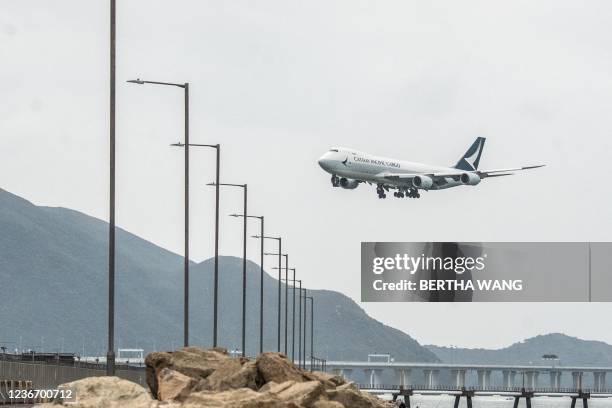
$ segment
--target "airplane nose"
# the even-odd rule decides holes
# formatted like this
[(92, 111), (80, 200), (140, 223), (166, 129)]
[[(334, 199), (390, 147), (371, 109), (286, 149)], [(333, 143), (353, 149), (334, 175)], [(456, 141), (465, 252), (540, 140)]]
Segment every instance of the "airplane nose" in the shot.
[(318, 161), (319, 164), (322, 169), (327, 170), (329, 169), (329, 162), (331, 161), (323, 156)]

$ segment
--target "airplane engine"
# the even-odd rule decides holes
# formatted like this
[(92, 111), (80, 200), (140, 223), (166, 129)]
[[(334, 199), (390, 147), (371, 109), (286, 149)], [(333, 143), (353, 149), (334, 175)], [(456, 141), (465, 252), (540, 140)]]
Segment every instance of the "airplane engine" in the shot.
[(340, 186), (345, 189), (354, 189), (358, 187), (359, 183), (359, 181), (353, 179), (349, 179), (342, 177), (340, 180)]
[(431, 177), (427, 176), (423, 176), (419, 175), (420, 176), (415, 176), (412, 180), (412, 182), (413, 186), (419, 189), (423, 189), (426, 190), (430, 188), (433, 184), (433, 180)]
[(464, 173), (460, 176), (460, 180), (462, 184), (467, 185), (476, 185), (480, 183), (481, 179), (479, 175), (475, 173)]

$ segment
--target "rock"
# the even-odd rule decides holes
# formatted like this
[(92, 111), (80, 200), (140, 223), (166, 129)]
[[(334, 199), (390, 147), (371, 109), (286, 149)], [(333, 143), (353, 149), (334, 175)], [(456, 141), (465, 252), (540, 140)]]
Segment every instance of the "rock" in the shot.
[(279, 384), (273, 381), (271, 381), (266, 384), (259, 389), (259, 392), (271, 392), (277, 394), (290, 387), (297, 382), (293, 381), (289, 381)]
[[(63, 402), (58, 405), (76, 408), (157, 408), (160, 404), (153, 399), (146, 389), (135, 383), (115, 377), (89, 377), (62, 385), (61, 388), (69, 388), (73, 390), (76, 396), (76, 402)], [(52, 404), (43, 404), (42, 407), (57, 407), (57, 403)], [(168, 405), (164, 404), (163, 406), (169, 408), (178, 406), (173, 404)]]
[(254, 361), (244, 358), (231, 358), (225, 350), (221, 349), (208, 350), (191, 347), (174, 352), (159, 352), (148, 355), (146, 359), (147, 371), (147, 381), (153, 394), (159, 401), (148, 399), (142, 407), (160, 408), (164, 407), (173, 408), (218, 407), (275, 408), (389, 408), (387, 403), (373, 396), (359, 391), (352, 383), (348, 383), (341, 377), (321, 372), (309, 372), (299, 369), (284, 354), (272, 352), (263, 353)]
[(271, 390), (268, 392), (277, 395), (280, 400), (284, 402), (291, 402), (296, 404), (299, 406), (303, 406), (307, 407), (312, 405), (316, 401), (324, 394), (324, 386), (318, 381), (307, 381), (298, 383), (294, 382), (288, 387), (279, 392), (274, 392), (275, 390)]
[(187, 347), (174, 352), (155, 352), (148, 354), (145, 360), (147, 383), (153, 395), (157, 395), (158, 390), (157, 379), (162, 369), (167, 368), (171, 369), (198, 380), (206, 378), (211, 374), (224, 362), (231, 359), (226, 350), (221, 348), (205, 349), (194, 347)]
[(281, 353), (264, 353), (254, 361), (243, 358), (232, 359), (223, 348), (207, 350), (191, 347), (174, 352), (158, 352), (149, 354), (146, 359), (147, 379), (151, 393), (139, 385), (116, 377), (92, 377), (66, 384), (63, 386), (74, 389), (78, 397), (77, 402), (58, 402), (42, 406), (49, 408), (61, 405), (79, 408), (194, 408), (198, 407), (231, 408), (387, 408), (393, 405), (361, 391), (352, 383), (347, 383), (343, 378), (320, 372), (307, 372), (298, 368)]
[(210, 390), (211, 391), (223, 391), (240, 388), (249, 388), (256, 391), (263, 384), (263, 380), (259, 374), (255, 362), (246, 360), (236, 359), (231, 359), (224, 362), (210, 375), (196, 387), (196, 391)]
[(339, 402), (326, 400), (317, 400), (312, 406), (312, 408), (345, 408), (345, 406)]
[(316, 371), (311, 372), (304, 372), (303, 374), (305, 378), (311, 381), (320, 381), (324, 385), (326, 389), (330, 389), (348, 383), (340, 376), (327, 374), (327, 373)]
[(202, 407), (219, 408), (274, 408), (283, 407), (290, 408), (287, 404), (281, 402), (274, 394), (268, 393), (260, 393), (247, 388), (242, 388), (229, 391), (217, 392), (208, 391), (192, 392), (183, 402), (180, 408), (198, 408)]
[(342, 385), (332, 390), (327, 390), (326, 393), (328, 397), (331, 401), (339, 402), (346, 407), (355, 408), (388, 408), (390, 405), (386, 402), (369, 394), (360, 391), (351, 383)]
[(157, 379), (157, 392), (156, 396), (158, 400), (163, 401), (171, 400), (176, 398), (183, 392), (187, 392), (193, 388), (194, 388), (197, 383), (195, 379), (179, 372), (165, 367), (159, 373)]
[(257, 370), (258, 370), (265, 383), (273, 381), (279, 384), (288, 381), (302, 382), (307, 380), (299, 369), (283, 354), (275, 352), (268, 352), (260, 355), (256, 361)]

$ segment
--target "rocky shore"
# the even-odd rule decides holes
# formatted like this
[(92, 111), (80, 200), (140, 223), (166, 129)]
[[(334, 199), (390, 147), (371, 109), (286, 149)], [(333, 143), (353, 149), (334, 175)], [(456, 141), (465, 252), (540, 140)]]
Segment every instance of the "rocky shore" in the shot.
[(149, 390), (131, 382), (115, 377), (91, 377), (65, 384), (75, 390), (78, 400), (75, 404), (61, 401), (43, 405), (50, 408), (64, 405), (76, 408), (104, 407), (147, 408), (243, 407), (248, 408), (390, 408), (392, 404), (360, 391), (352, 384), (339, 377), (320, 372), (311, 372), (300, 369), (281, 353), (263, 353), (254, 360), (245, 358), (231, 358), (224, 348), (206, 349), (190, 347), (172, 352), (153, 352), (146, 357), (146, 376)]

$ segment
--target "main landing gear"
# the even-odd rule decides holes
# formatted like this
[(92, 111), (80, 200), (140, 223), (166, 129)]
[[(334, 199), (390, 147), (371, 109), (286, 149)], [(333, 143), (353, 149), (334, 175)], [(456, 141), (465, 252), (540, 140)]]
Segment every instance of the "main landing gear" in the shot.
[(385, 190), (382, 185), (379, 184), (377, 187), (377, 192), (379, 199), (385, 199), (386, 197)]
[(408, 189), (404, 190), (401, 189), (396, 192), (394, 192), (394, 196), (398, 198), (402, 198), (406, 197), (411, 198), (420, 198), (420, 194), (417, 189), (413, 188)]
[(340, 178), (338, 176), (334, 175), (332, 175), (331, 180), (332, 186), (335, 187), (339, 187), (340, 185)]

